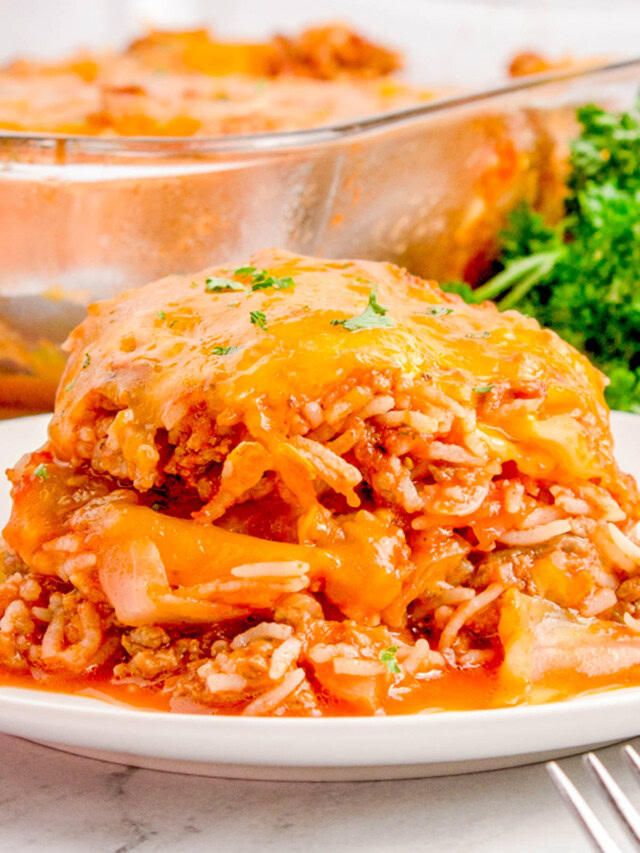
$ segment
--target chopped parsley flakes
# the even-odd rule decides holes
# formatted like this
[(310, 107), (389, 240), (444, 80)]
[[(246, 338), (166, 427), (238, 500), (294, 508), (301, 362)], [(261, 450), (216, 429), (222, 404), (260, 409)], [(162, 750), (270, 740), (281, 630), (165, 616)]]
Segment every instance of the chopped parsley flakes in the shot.
[(385, 316), (388, 310), (379, 304), (376, 297), (376, 290), (370, 290), (368, 299), (368, 303), (363, 313), (354, 317), (343, 320), (332, 320), (331, 325), (341, 325), (347, 330), (352, 332), (360, 330), (385, 327), (393, 327), (395, 324), (391, 319)]
[(490, 333), (488, 332), (490, 331), (485, 331), (481, 333), (475, 333), (465, 334), (464, 338), (471, 339), (479, 339), (488, 338)]
[(489, 392), (496, 386), (493, 384), (489, 384), (484, 386), (477, 386), (473, 388), (474, 393), (484, 394)]
[(214, 355), (225, 356), (232, 353), (237, 351), (243, 347), (239, 346), (230, 346), (226, 347), (218, 346), (213, 348), (212, 352)]
[(453, 313), (453, 309), (447, 307), (442, 305), (431, 306), (425, 313), (432, 316), (445, 316), (449, 314)]
[(393, 674), (400, 674), (401, 671), (396, 659), (396, 654), (399, 648), (398, 646), (393, 645), (380, 652), (379, 658), (389, 672)]
[(88, 368), (91, 362), (91, 357), (89, 353), (85, 353), (85, 356), (82, 365), (82, 369), (84, 369)]
[(256, 268), (251, 266), (245, 266), (243, 267), (237, 268), (234, 272), (235, 275), (244, 276), (250, 275), (256, 272)]
[(160, 320), (164, 321), (166, 319), (166, 315), (164, 311), (158, 311), (157, 314)]
[(250, 322), (255, 325), (257, 325), (260, 329), (265, 330), (267, 329), (267, 321), (266, 316), (264, 312), (258, 310), (250, 311)]
[(161, 507), (160, 503), (156, 501), (157, 502), (152, 503), (150, 508), (154, 511), (157, 512), (159, 511)]
[(43, 480), (47, 480), (49, 476), (48, 472), (44, 464), (40, 463), (34, 470), (34, 476), (38, 478)]
[(205, 291), (211, 293), (217, 293), (227, 291), (244, 291), (245, 289), (241, 283), (229, 279), (213, 277), (205, 279)]
[(262, 270), (252, 272), (252, 291), (271, 288), (282, 290), (294, 287), (294, 281), (290, 276), (280, 277), (271, 276), (267, 270)]

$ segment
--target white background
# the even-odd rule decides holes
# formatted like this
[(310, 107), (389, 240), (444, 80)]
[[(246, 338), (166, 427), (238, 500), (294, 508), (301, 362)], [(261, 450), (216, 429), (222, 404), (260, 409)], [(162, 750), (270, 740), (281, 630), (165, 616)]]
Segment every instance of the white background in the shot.
[(511, 55), (520, 49), (533, 48), (559, 55), (569, 53), (579, 56), (610, 54), (627, 57), (640, 54), (640, 2), (636, 0), (511, 0), (478, 3), (467, 0), (0, 0), (0, 60), (24, 53), (54, 57), (81, 45), (90, 47), (119, 46), (148, 26), (187, 27), (205, 23), (221, 35), (256, 38), (278, 31), (292, 32), (302, 26), (329, 20), (347, 20), (365, 32), (403, 50), (408, 55), (410, 76), (428, 83), (479, 83), (498, 79)]

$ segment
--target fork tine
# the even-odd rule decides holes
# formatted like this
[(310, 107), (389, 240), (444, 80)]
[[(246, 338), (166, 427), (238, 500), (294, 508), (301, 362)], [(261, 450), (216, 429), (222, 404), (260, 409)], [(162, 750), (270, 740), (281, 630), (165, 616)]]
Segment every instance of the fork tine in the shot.
[(636, 772), (640, 773), (640, 756), (633, 746), (627, 745), (623, 748), (623, 752), (629, 760), (636, 771)]
[(597, 756), (593, 753), (589, 753), (584, 757), (587, 763), (598, 779), (615, 808), (636, 839), (640, 842), (640, 816), (626, 795)]
[(547, 769), (556, 787), (584, 828), (595, 846), (602, 853), (621, 853), (621, 850), (571, 781), (555, 761), (551, 761), (546, 764)]

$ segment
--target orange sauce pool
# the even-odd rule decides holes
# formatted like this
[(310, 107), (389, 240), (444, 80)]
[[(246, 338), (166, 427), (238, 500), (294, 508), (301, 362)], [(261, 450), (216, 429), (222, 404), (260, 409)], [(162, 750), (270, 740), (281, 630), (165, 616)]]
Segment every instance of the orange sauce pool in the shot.
[[(406, 715), (429, 712), (483, 710), (504, 707), (512, 707), (522, 702), (521, 697), (510, 697), (499, 690), (498, 666), (488, 666), (483, 668), (447, 671), (427, 680), (417, 689), (391, 687), (381, 706), (388, 716)], [(131, 683), (115, 683), (106, 675), (77, 676), (39, 672), (35, 675), (5, 670), (0, 666), (0, 687), (13, 687), (60, 694), (88, 697), (131, 709), (150, 711), (215, 715), (210, 709), (188, 698), (175, 696), (170, 693)], [(543, 702), (552, 702), (607, 691), (640, 686), (640, 677), (636, 667), (623, 673), (596, 676), (570, 671), (557, 672), (544, 678), (538, 686), (544, 689), (546, 696)], [(332, 701), (322, 708), (322, 717), (361, 716), (352, 707)], [(236, 716), (242, 712), (240, 707), (235, 714), (233, 710), (224, 712)], [(290, 712), (285, 712), (281, 716), (296, 716)]]
[[(76, 677), (65, 674), (39, 673), (36, 678), (29, 673), (9, 672), (0, 668), (0, 687), (13, 687), (94, 698), (113, 704), (143, 710), (189, 713), (207, 713), (208, 709), (187, 699), (177, 698), (168, 693), (132, 684), (114, 683), (107, 677), (101, 675)], [(421, 690), (413, 689), (409, 695), (405, 695), (401, 688), (392, 688), (382, 707), (388, 715), (412, 714), (424, 711), (443, 711), (485, 709), (493, 706), (497, 678), (495, 669), (480, 669), (451, 671), (425, 681)], [(323, 710), (323, 716), (358, 716), (349, 706), (332, 703)]]

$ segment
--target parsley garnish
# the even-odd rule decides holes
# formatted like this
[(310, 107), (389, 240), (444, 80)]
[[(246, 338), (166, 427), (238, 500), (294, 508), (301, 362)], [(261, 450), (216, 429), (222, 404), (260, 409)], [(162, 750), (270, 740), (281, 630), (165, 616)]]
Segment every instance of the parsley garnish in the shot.
[(445, 316), (449, 314), (453, 313), (453, 309), (440, 305), (436, 305), (438, 306), (433, 306), (426, 310), (425, 313), (432, 316)]
[(237, 351), (243, 347), (239, 346), (234, 346), (224, 347), (218, 346), (213, 348), (212, 353), (215, 355), (224, 356), (232, 353)]
[(394, 323), (390, 318), (386, 317), (387, 309), (380, 305), (377, 301), (375, 290), (371, 290), (369, 294), (367, 306), (363, 313), (354, 317), (343, 320), (332, 320), (330, 325), (341, 325), (348, 331), (355, 331), (367, 329), (386, 327), (393, 327)]
[(577, 138), (571, 143), (564, 200), (564, 216), (557, 224), (547, 221), (528, 204), (519, 204), (510, 215), (506, 231), (500, 234), (502, 270), (474, 291), (462, 282), (446, 286), (474, 303), (493, 298), (501, 309), (515, 308), (554, 330), (566, 341), (586, 354), (611, 380), (604, 394), (610, 407), (640, 413), (640, 111), (637, 105), (628, 112), (609, 112), (593, 104), (580, 107), (575, 116), (582, 127)]
[(164, 311), (158, 311), (157, 314), (160, 320), (164, 321), (166, 319), (166, 315)]
[(82, 369), (85, 369), (89, 367), (91, 361), (91, 357), (89, 353), (85, 353), (85, 355), (82, 366)]
[(240, 302), (235, 302), (231, 303), (228, 303), (228, 307), (238, 307), (240, 304)]
[(473, 388), (474, 393), (484, 394), (489, 392), (496, 386), (493, 384), (489, 384), (484, 386), (477, 386)]
[(267, 322), (265, 313), (261, 311), (255, 310), (250, 312), (250, 322), (263, 330), (267, 330)]
[(205, 291), (210, 293), (215, 292), (216, 293), (226, 291), (244, 291), (245, 289), (241, 283), (229, 279), (213, 277), (205, 279)]
[(288, 289), (294, 287), (294, 280), (289, 276), (279, 278), (270, 275), (267, 270), (253, 272), (252, 277), (253, 282), (252, 287), (253, 291), (270, 288), (279, 289)]
[(380, 652), (379, 658), (389, 672), (393, 674), (399, 674), (401, 671), (396, 659), (396, 654), (399, 648), (398, 646), (393, 645)]
[(256, 272), (256, 268), (251, 266), (245, 266), (236, 269), (234, 273), (236, 275), (245, 276), (250, 275)]
[(481, 333), (473, 333), (465, 334), (464, 337), (468, 339), (481, 339), (489, 337), (489, 331), (485, 331)]
[(34, 470), (34, 476), (38, 478), (43, 480), (47, 480), (49, 476), (48, 472), (44, 464), (40, 463)]
[(77, 376), (67, 384), (64, 388), (65, 391), (70, 391), (73, 387), (75, 384), (77, 380)]
[(160, 503), (156, 501), (157, 502), (152, 503), (150, 508), (154, 511), (157, 512), (159, 511), (161, 507)]

